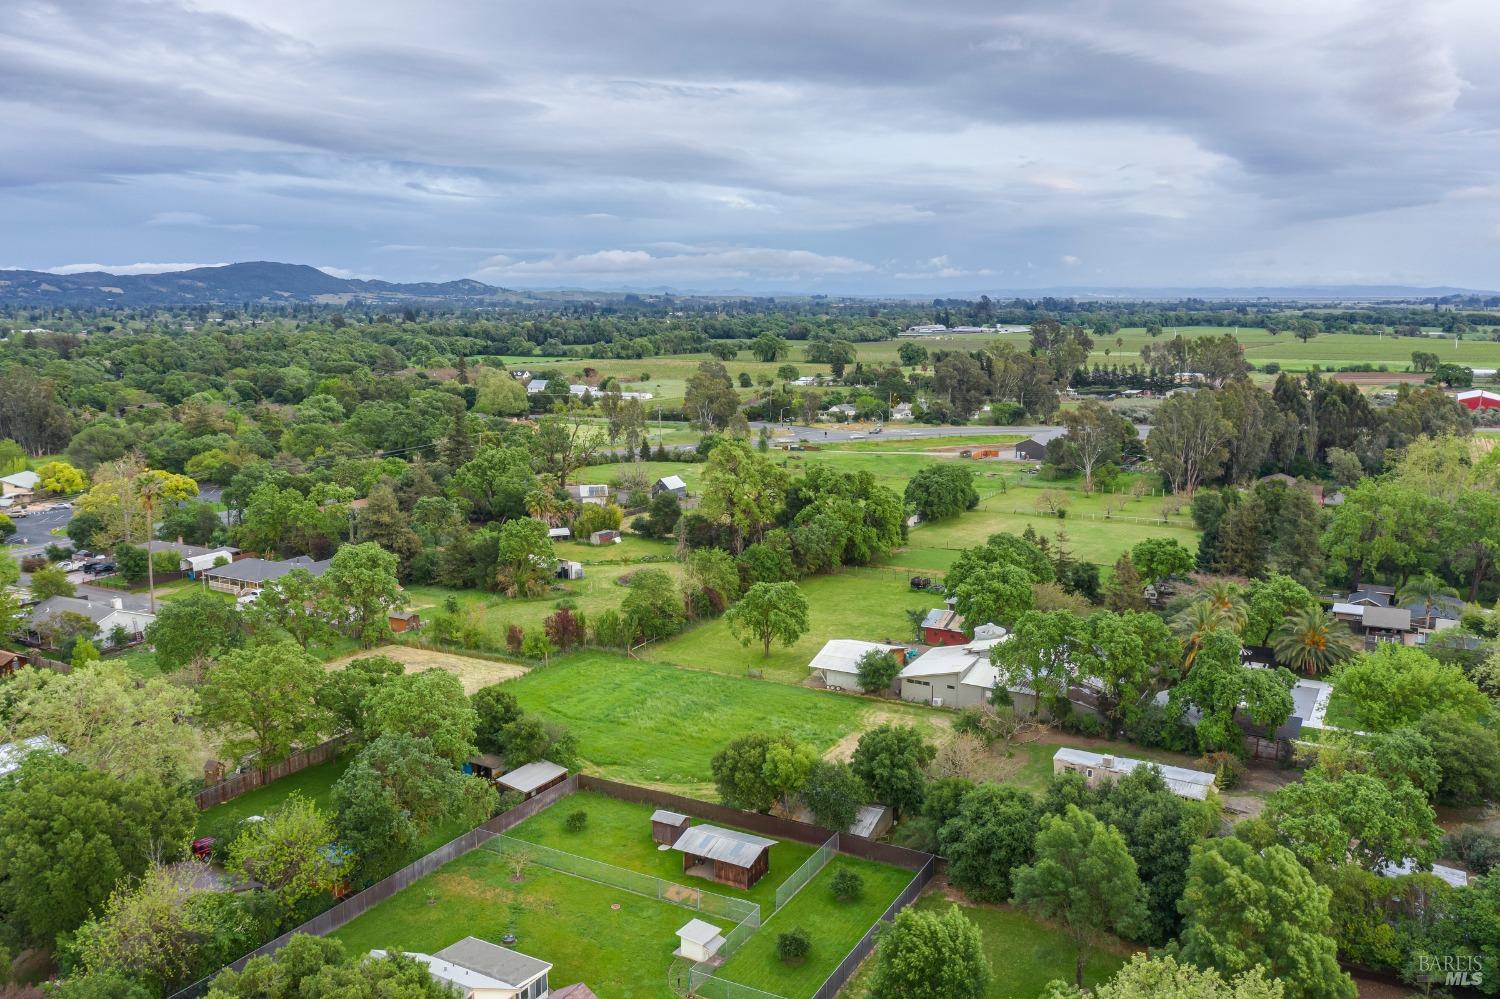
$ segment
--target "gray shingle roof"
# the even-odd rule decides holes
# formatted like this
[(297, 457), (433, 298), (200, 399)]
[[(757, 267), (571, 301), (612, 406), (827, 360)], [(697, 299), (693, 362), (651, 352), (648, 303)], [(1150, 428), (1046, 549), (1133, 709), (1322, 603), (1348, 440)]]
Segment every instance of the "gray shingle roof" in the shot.
[(433, 956), (517, 987), (552, 968), (549, 963), (469, 935), (437, 952)]
[(246, 559), (223, 566), (202, 570), (205, 577), (235, 581), (264, 583), (285, 576), (297, 569), (305, 570), (315, 577), (319, 577), (326, 572), (332, 560), (314, 561), (305, 555), (283, 561), (272, 561), (256, 558)]

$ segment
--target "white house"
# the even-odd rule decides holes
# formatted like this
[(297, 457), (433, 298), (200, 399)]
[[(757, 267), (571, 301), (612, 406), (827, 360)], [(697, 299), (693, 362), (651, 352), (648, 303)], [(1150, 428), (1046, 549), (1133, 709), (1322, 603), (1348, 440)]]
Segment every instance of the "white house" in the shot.
[(967, 707), (985, 704), (996, 683), (997, 671), (990, 661), (990, 650), (1008, 636), (972, 640), (963, 645), (939, 646), (929, 649), (906, 666), (898, 676), (899, 692), (902, 699), (949, 707)]
[(567, 493), (575, 501), (581, 504), (603, 506), (609, 502), (609, 486), (605, 484), (577, 484), (567, 486)]
[[(548, 975), (552, 964), (469, 935), (432, 955), (408, 952), (403, 955), (426, 965), (432, 978), (447, 985), (464, 999), (549, 999)], [(371, 950), (370, 955), (377, 958), (387, 957), (387, 951)]]
[(24, 470), (5, 476), (0, 476), (0, 496), (24, 499), (30, 497), (40, 485), (40, 478), (36, 472), (29, 470)]
[(548, 379), (536, 379), (534, 378), (526, 383), (526, 390), (528, 394), (540, 394), (546, 390), (548, 383)]
[(155, 616), (147, 612), (125, 609), (122, 598), (117, 597), (105, 602), (98, 602), (72, 597), (54, 596), (40, 602), (32, 610), (26, 625), (27, 639), (43, 647), (50, 647), (54, 638), (53, 629), (63, 614), (78, 614), (94, 622), (95, 632), (87, 636), (100, 650), (114, 647), (113, 635), (117, 629), (123, 629), (130, 642), (140, 639), (147, 626), (154, 622)]
[(1090, 788), (1117, 779), (1141, 766), (1158, 766), (1169, 790), (1181, 797), (1196, 800), (1205, 800), (1215, 783), (1215, 774), (1173, 766), (1150, 763), (1134, 759), (1090, 752), (1063, 746), (1054, 756), (1053, 773), (1081, 772)]
[(858, 671), (859, 662), (868, 652), (883, 651), (895, 656), (905, 655), (905, 646), (846, 639), (833, 639), (828, 641), (809, 663), (810, 674), (819, 679), (830, 689), (843, 690), (859, 690)]
[(914, 419), (913, 408), (911, 403), (902, 402), (895, 405), (892, 409), (890, 418), (894, 421), (908, 421)]

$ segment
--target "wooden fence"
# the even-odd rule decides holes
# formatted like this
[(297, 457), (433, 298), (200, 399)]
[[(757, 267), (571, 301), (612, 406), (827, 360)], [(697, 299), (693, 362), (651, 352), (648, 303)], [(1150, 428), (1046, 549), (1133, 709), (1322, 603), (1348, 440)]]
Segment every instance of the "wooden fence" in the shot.
[(250, 791), (313, 766), (327, 762), (335, 758), (339, 750), (348, 740), (349, 736), (342, 736), (297, 753), (268, 767), (251, 769), (199, 790), (194, 797), (198, 810), (203, 811), (242, 795)]

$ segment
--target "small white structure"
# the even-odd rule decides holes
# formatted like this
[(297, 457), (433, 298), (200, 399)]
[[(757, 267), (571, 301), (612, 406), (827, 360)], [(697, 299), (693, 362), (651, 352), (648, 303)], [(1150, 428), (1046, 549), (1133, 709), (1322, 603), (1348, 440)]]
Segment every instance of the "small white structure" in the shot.
[(575, 501), (583, 505), (590, 505), (605, 506), (609, 501), (610, 487), (606, 484), (576, 484), (567, 486), (568, 495)]
[(570, 560), (559, 560), (555, 574), (558, 579), (576, 580), (584, 578), (584, 568), (581, 562)]
[[(1463, 888), (1468, 886), (1470, 878), (1468, 873), (1459, 869), (1438, 864), (1433, 864), (1429, 872), (1455, 888)], [(1408, 858), (1398, 863), (1388, 862), (1377, 869), (1377, 873), (1384, 877), (1391, 878), (1404, 876), (1420, 872), (1413, 858)]]
[(676, 932), (681, 942), (679, 948), (673, 952), (674, 956), (695, 962), (707, 961), (712, 959), (726, 942), (717, 927), (695, 917)]
[(65, 755), (68, 748), (43, 735), (39, 735), (0, 745), (0, 776), (4, 776), (18, 769), (24, 759), (35, 752), (48, 752), (58, 755)]
[(847, 639), (834, 639), (828, 641), (809, 663), (810, 674), (820, 679), (828, 689), (845, 690), (859, 690), (858, 663), (865, 655), (873, 651), (883, 651), (893, 655), (904, 655), (906, 649), (902, 646)]
[[(448, 985), (462, 999), (545, 999), (549, 994), (547, 977), (552, 964), (471, 936), (464, 938), (432, 955), (406, 952), (405, 956), (426, 965), (431, 978)], [(385, 958), (387, 951), (371, 950), (370, 957)]]
[(526, 390), (528, 394), (540, 394), (546, 390), (548, 383), (548, 379), (542, 379), (534, 378), (526, 383)]
[(565, 525), (558, 527), (551, 527), (548, 531), (548, 537), (552, 540), (566, 540), (572, 537), (571, 529)]
[(853, 822), (846, 831), (852, 835), (870, 839), (876, 839), (885, 834), (893, 824), (893, 814), (889, 806), (877, 804), (868, 804), (860, 807)]
[(1215, 784), (1215, 774), (1175, 766), (1150, 763), (1134, 759), (1090, 752), (1085, 750), (1063, 747), (1054, 755), (1053, 770), (1054, 774), (1070, 771), (1083, 774), (1088, 785), (1092, 787), (1130, 773), (1140, 766), (1156, 766), (1161, 772), (1164, 781), (1169, 790), (1181, 797), (1196, 800), (1205, 800)]
[(975, 641), (996, 640), (1005, 638), (1009, 632), (1002, 626), (994, 623), (986, 623), (975, 628), (974, 637)]
[(219, 548), (200, 554), (184, 556), (180, 563), (181, 569), (193, 578), (201, 571), (222, 565), (226, 566), (233, 563), (237, 549), (227, 548)]
[(561, 782), (567, 778), (567, 769), (546, 760), (540, 760), (525, 765), (501, 776), (498, 782), (502, 789), (518, 792), (528, 799)]

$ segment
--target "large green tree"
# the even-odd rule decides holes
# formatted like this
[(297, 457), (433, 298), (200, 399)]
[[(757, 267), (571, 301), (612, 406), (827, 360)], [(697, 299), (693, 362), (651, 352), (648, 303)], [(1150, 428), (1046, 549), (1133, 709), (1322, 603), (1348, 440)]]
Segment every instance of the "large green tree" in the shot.
[(1241, 709), (1255, 725), (1273, 731), (1287, 721), (1294, 707), (1291, 691), (1295, 685), (1295, 678), (1283, 668), (1261, 669), (1241, 665), (1239, 638), (1231, 632), (1213, 629), (1204, 636), (1191, 669), (1183, 680), (1170, 690), (1170, 704), (1179, 712), (1191, 705), (1197, 708), (1200, 716), (1196, 726), (1198, 740), (1205, 750), (1238, 750), (1244, 738), (1234, 718)]
[(205, 590), (194, 590), (180, 599), (164, 602), (153, 621), (145, 630), (146, 641), (153, 646), (157, 665), (166, 672), (180, 669), (201, 658), (212, 658), (226, 650), (240, 646), (244, 638), (243, 618), (235, 604)]
[(324, 586), (337, 595), (346, 610), (350, 635), (366, 647), (373, 647), (390, 637), (389, 615), (406, 605), (406, 599), (397, 580), (398, 558), (372, 542), (359, 544), (343, 546), (336, 552), (323, 578)]
[(344, 876), (330, 849), (337, 835), (332, 822), (312, 801), (294, 792), (265, 815), (263, 821), (246, 824), (229, 846), (225, 866), (248, 881), (262, 885), (270, 892), (283, 919), (291, 916), (306, 899), (331, 890)]
[(290, 639), (281, 640), (227, 652), (208, 672), (200, 692), (199, 721), (219, 736), (224, 752), (233, 760), (250, 760), (263, 768), (288, 757), (294, 750), (314, 745), (329, 726), (329, 718), (315, 700), (326, 675), (323, 665)]
[(788, 484), (787, 472), (768, 458), (754, 451), (747, 443), (736, 440), (724, 440), (717, 444), (710, 454), (702, 475), (702, 491), (698, 513), (705, 518), (728, 529), (737, 555), (747, 544), (760, 541), (782, 507)]
[(1384, 731), (1412, 724), (1437, 707), (1450, 714), (1473, 719), (1489, 709), (1489, 700), (1458, 666), (1440, 662), (1419, 649), (1394, 643), (1380, 643), (1374, 650), (1357, 654), (1336, 673), (1338, 696), (1349, 706), (1359, 727), (1368, 731)]
[(1303, 863), (1314, 869), (1353, 862), (1373, 872), (1388, 864), (1399, 865), (1409, 859), (1419, 864), (1429, 864), (1435, 858), (1442, 833), (1435, 823), (1435, 814), (1424, 793), (1403, 778), (1385, 780), (1367, 773), (1347, 772), (1331, 777), (1314, 767), (1300, 780), (1280, 789), (1267, 802), (1264, 818)]
[(921, 807), (925, 783), (924, 770), (935, 756), (936, 750), (915, 727), (886, 723), (868, 731), (860, 738), (852, 758), (853, 771), (863, 780), (877, 801), (889, 805), (898, 816)]
[(773, 641), (785, 645), (792, 645), (807, 632), (809, 607), (805, 596), (796, 582), (766, 583), (753, 584), (738, 602), (725, 613), (725, 620), (732, 634), (747, 646), (753, 642), (761, 644), (764, 657), (768, 657)]
[(442, 669), (430, 669), (417, 673), (395, 676), (379, 684), (368, 696), (363, 707), (365, 734), (370, 740), (388, 734), (402, 734), (427, 739), (434, 752), (456, 766), (474, 754), (477, 715), (456, 675)]
[(1015, 869), (1031, 861), (1041, 814), (1032, 796), (1023, 789), (985, 782), (964, 794), (956, 813), (939, 828), (940, 851), (949, 861), (949, 880), (976, 901), (1001, 902), (1009, 899), (1012, 889), (1012, 874)]
[(927, 521), (948, 519), (977, 506), (979, 498), (973, 484), (972, 472), (960, 464), (949, 462), (938, 462), (919, 469), (906, 483), (904, 498), (906, 504)]
[(993, 973), (984, 952), (984, 942), (978, 927), (955, 905), (939, 912), (909, 907), (899, 913), (882, 939), (877, 953), (874, 976), (870, 991), (871, 999), (930, 999), (939, 995), (947, 999), (982, 999), (987, 993)]

